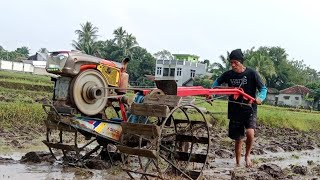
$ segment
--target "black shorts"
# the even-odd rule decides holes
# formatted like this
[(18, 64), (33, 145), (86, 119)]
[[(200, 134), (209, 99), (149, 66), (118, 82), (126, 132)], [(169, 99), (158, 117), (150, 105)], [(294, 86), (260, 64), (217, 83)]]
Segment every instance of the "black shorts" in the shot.
[(243, 139), (245, 136), (245, 129), (255, 129), (256, 127), (256, 121), (257, 113), (256, 111), (252, 111), (248, 113), (240, 113), (239, 115), (232, 118), (230, 118), (229, 125), (229, 130), (228, 135), (231, 139), (238, 140)]

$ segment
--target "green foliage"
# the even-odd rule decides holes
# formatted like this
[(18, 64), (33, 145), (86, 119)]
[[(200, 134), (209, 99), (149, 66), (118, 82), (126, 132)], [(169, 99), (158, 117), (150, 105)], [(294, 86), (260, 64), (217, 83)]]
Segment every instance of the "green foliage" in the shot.
[(20, 48), (18, 48), (14, 51), (26, 58), (29, 56), (29, 48), (25, 46), (24, 46)]
[(220, 57), (221, 62), (222, 60), (222, 64), (217, 62), (213, 63), (209, 68), (211, 69), (210, 72), (213, 73), (212, 79), (216, 79), (222, 74), (226, 71), (230, 70), (231, 68), (231, 66), (229, 62), (229, 57), (230, 53), (228, 51), (226, 56), (225, 58), (222, 54)]
[[(309, 83), (316, 82), (320, 80), (320, 73), (313, 69), (305, 65), (303, 61), (295, 60), (289, 60), (288, 55), (284, 49), (280, 47), (268, 47), (262, 46), (257, 49), (253, 48), (244, 51), (245, 61), (245, 66), (251, 67), (257, 71), (265, 82), (268, 87), (273, 88), (280, 90), (290, 87), (294, 85), (305, 85)], [(229, 51), (227, 57), (221, 56), (220, 58), (223, 63), (213, 63), (209, 68), (213, 75), (212, 79), (216, 79), (224, 72), (230, 69), (229, 59), (228, 61)]]
[(315, 97), (320, 98), (320, 79), (319, 81), (310, 83), (309, 83), (305, 86), (307, 87), (312, 90), (313, 90), (313, 97)]
[(93, 24), (89, 22), (85, 22), (87, 23), (81, 24), (81, 28), (80, 30), (76, 30), (75, 32), (78, 36), (78, 40), (73, 42), (72, 44), (75, 49), (85, 52), (87, 54), (92, 55), (96, 53), (97, 51), (96, 42), (98, 30), (98, 28), (93, 26)]
[(148, 53), (146, 49), (139, 47), (137, 47), (133, 49), (132, 54), (132, 59), (133, 59), (130, 63), (128, 67), (128, 71), (130, 75), (130, 80), (132, 81), (137, 80), (145, 75), (154, 75), (155, 67), (156, 60), (155, 59), (150, 53)]
[(269, 55), (264, 51), (258, 50), (256, 51), (255, 52), (253, 48), (252, 49), (245, 52), (245, 56), (246, 58), (245, 63), (244, 61), (245, 66), (250, 67), (258, 72), (258, 73), (266, 84), (266, 79), (273, 78), (271, 77), (276, 75), (276, 71), (274, 65), (274, 64)]
[(24, 59), (28, 59), (27, 58), (29, 55), (29, 51), (28, 47), (24, 46), (20, 48), (18, 48), (14, 51), (10, 51), (12, 52), (5, 50), (1, 45), (0, 47), (0, 60), (16, 61), (20, 61)]
[(314, 99), (313, 103), (313, 107), (318, 109), (319, 111), (320, 107), (319, 103), (320, 99), (320, 79), (319, 81), (310, 83), (309, 83), (305, 86), (312, 90), (311, 98), (312, 96)]
[(213, 80), (206, 76), (202, 77), (200, 76), (196, 76), (194, 79), (194, 86), (201, 86), (206, 88), (210, 88), (213, 82)]
[(171, 53), (167, 50), (164, 49), (154, 54), (154, 56), (156, 59), (165, 60), (173, 60), (174, 58)]

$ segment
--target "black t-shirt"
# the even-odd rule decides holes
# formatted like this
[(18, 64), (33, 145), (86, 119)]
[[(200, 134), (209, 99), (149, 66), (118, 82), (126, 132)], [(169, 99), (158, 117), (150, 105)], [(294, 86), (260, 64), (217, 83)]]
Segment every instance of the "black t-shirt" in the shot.
[[(217, 80), (218, 84), (220, 85), (224, 83), (228, 84), (229, 87), (239, 87), (243, 89), (245, 93), (255, 98), (256, 96), (257, 89), (260, 90), (264, 85), (260, 77), (257, 72), (250, 68), (246, 68), (244, 72), (240, 73), (237, 73), (232, 70), (230, 70), (222, 74)], [(231, 102), (234, 101), (242, 103), (248, 103), (248, 101), (244, 100), (241, 96), (237, 99), (235, 100), (232, 95), (230, 97), (229, 95), (228, 112), (228, 117), (229, 119), (234, 117), (239, 116), (239, 113), (244, 113), (248, 112), (248, 113), (253, 111), (255, 113), (257, 112), (257, 108), (256, 104), (253, 104), (252, 107)]]

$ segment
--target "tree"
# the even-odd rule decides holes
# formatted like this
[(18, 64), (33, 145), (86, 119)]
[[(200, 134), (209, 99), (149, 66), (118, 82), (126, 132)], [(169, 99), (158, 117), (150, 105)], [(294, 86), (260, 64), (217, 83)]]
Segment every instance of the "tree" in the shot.
[(309, 83), (305, 86), (312, 90), (313, 94), (312, 92), (312, 96), (314, 99), (313, 105), (315, 109), (316, 108), (318, 107), (318, 109), (320, 109), (319, 105), (320, 97), (320, 81), (317, 82)]
[(276, 76), (272, 76), (272, 77), (267, 79), (267, 83), (269, 87), (271, 87), (279, 89), (283, 89), (289, 87), (292, 82), (289, 79), (289, 70), (290, 72), (292, 68), (287, 59), (287, 55), (286, 50), (280, 47), (261, 47), (257, 50), (264, 52), (268, 54), (274, 65), (276, 72)]
[(28, 47), (24, 46), (19, 48), (18, 48), (14, 51), (17, 53), (21, 55), (21, 57), (23, 57), (27, 58), (29, 55), (29, 51), (30, 51)]
[(85, 52), (86, 54), (95, 55), (93, 54), (97, 53), (97, 49), (96, 40), (98, 36), (97, 34), (98, 32), (98, 28), (94, 26), (93, 25), (91, 22), (87, 22), (84, 24), (79, 24), (81, 25), (81, 29), (80, 30), (76, 30), (75, 32), (78, 36), (78, 41), (75, 41), (73, 40), (72, 46), (78, 50)]
[(133, 49), (132, 56), (132, 61), (130, 61), (128, 67), (128, 71), (130, 75), (130, 79), (131, 81), (135, 81), (141, 77), (143, 77), (147, 74), (150, 75), (154, 74), (155, 70), (155, 65), (156, 61), (154, 57), (149, 53), (148, 54), (147, 50), (138, 46)]
[(230, 70), (231, 68), (231, 66), (229, 62), (229, 57), (230, 53), (228, 52), (227, 51), (227, 55), (225, 58), (222, 54), (220, 57), (220, 60), (223, 62), (221, 63), (216, 62), (212, 64), (212, 68), (211, 73), (213, 73), (212, 79), (217, 79), (220, 75), (226, 71)]
[(251, 50), (245, 51), (245, 60), (244, 62), (245, 66), (251, 67), (252, 68), (257, 71), (257, 72), (260, 76), (262, 79), (265, 84), (268, 78), (269, 79), (276, 75), (276, 71), (274, 65), (274, 64), (267, 52), (259, 51), (254, 51), (253, 47)]
[(194, 84), (192, 85), (197, 86), (201, 86), (207, 88), (211, 88), (211, 86), (213, 82), (208, 76), (200, 77), (202, 76), (196, 76), (194, 79)]
[(138, 44), (137, 39), (136, 41), (136, 37), (131, 34), (127, 34), (125, 37), (123, 47), (123, 52), (124, 56), (128, 57), (132, 57), (132, 52), (133, 48), (137, 46)]
[(154, 53), (154, 57), (157, 59), (162, 60), (173, 60), (174, 58), (171, 53), (167, 50), (164, 49), (156, 53)]
[(115, 29), (113, 33), (115, 37), (116, 38), (114, 38), (118, 47), (123, 48), (123, 44), (125, 44), (125, 41), (127, 34), (126, 30), (123, 29), (123, 27), (120, 27), (116, 29), (116, 31)]

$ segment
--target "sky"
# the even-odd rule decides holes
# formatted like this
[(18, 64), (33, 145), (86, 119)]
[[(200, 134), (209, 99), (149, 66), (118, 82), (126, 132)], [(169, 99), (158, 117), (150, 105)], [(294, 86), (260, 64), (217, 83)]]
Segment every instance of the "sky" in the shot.
[(61, 50), (72, 50), (71, 42), (76, 39), (75, 30), (80, 29), (80, 25), (88, 21), (99, 28), (99, 39), (104, 40), (113, 38), (112, 32), (121, 26), (127, 31), (135, 36), (140, 46), (147, 49), (152, 54), (164, 49), (174, 54), (194, 54), (200, 56), (200, 60), (208, 59), (212, 62), (219, 62), (219, 56), (238, 48), (245, 50), (262, 46), (279, 46), (285, 49), (291, 60), (304, 60), (305, 64), (316, 70), (320, 71), (320, 1), (315, 0), (183, 0), (0, 0), (0, 44), (4, 49), (12, 51), (21, 46), (26, 46), (34, 53), (41, 48), (46, 48), (50, 51)]

